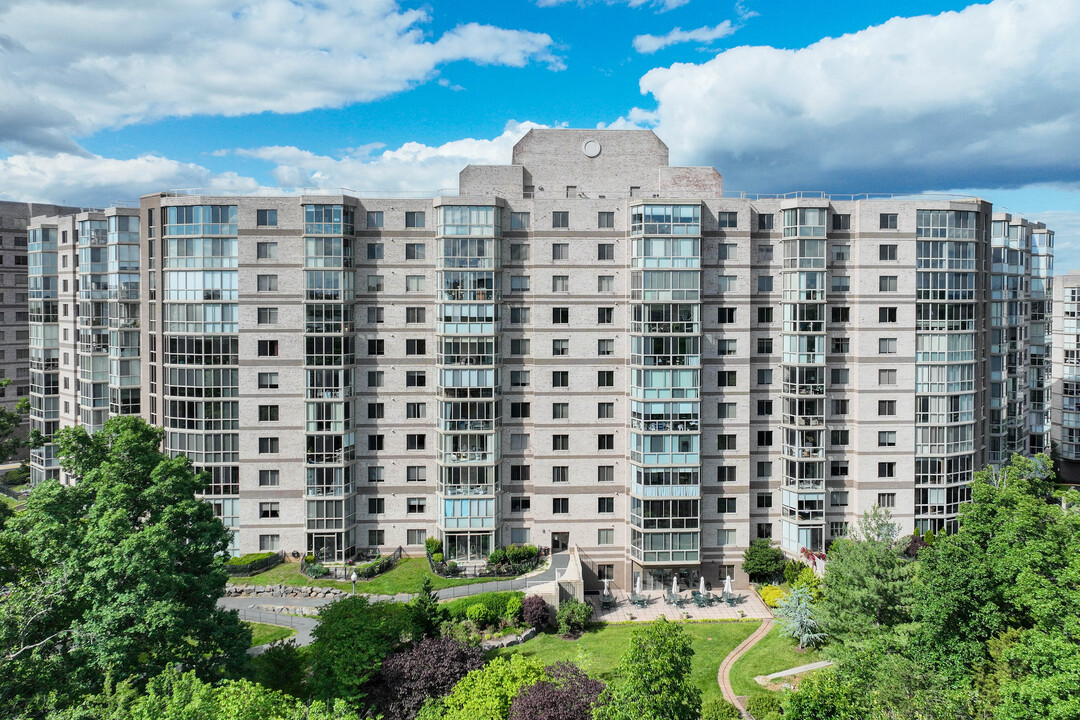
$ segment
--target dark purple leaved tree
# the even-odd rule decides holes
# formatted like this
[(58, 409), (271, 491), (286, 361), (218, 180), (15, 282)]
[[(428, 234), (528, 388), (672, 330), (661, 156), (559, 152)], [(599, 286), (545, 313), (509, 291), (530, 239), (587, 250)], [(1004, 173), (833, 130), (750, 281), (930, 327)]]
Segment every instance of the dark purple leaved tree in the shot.
[(591, 720), (593, 707), (605, 686), (601, 681), (590, 678), (584, 671), (572, 663), (560, 662), (545, 669), (550, 679), (522, 688), (510, 707), (509, 720)]
[(386, 658), (376, 680), (378, 685), (373, 694), (376, 708), (394, 720), (412, 720), (428, 698), (446, 695), (461, 678), (471, 671), (484, 665), (483, 650), (461, 644), (449, 638), (426, 638), (416, 644), (403, 649)]

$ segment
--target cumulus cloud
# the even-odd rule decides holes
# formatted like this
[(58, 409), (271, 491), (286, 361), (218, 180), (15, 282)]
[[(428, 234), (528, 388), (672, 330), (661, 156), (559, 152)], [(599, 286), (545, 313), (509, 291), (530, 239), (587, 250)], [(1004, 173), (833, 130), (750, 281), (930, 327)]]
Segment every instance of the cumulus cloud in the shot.
[(653, 126), (671, 149), (673, 162), (717, 165), (730, 188), (757, 191), (820, 189), (839, 191), (903, 191), (952, 186), (1014, 187), (1037, 181), (1080, 181), (1080, 104), (1080, 43), (1080, 4), (1072, 0), (999, 0), (936, 16), (900, 18), (842, 37), (825, 39), (798, 51), (755, 46), (732, 48), (701, 64), (677, 64), (647, 72), (639, 87), (656, 100), (655, 110), (635, 110), (611, 126), (645, 125)]
[(658, 36), (648, 34), (636, 36), (633, 40), (633, 46), (639, 53), (650, 54), (672, 45), (687, 42), (708, 43), (733, 34), (735, 29), (730, 21), (725, 21), (714, 27), (703, 27), (687, 31), (677, 27), (664, 35)]
[(517, 67), (536, 62), (562, 69), (549, 35), (474, 23), (461, 24), (438, 37), (428, 37), (423, 26), (431, 19), (425, 10), (402, 9), (395, 0), (268, 0), (189, 0), (146, 3), (133, 0), (8, 0), (0, 5), (0, 143), (9, 149), (30, 148), (79, 153), (70, 137), (140, 121), (199, 114), (238, 115), (268, 111), (290, 113), (374, 100), (435, 78), (441, 66), (455, 61)]
[(656, 7), (659, 12), (665, 12), (688, 4), (691, 0), (536, 0), (537, 5), (541, 7), (550, 7), (572, 2), (576, 2), (580, 5), (584, 5), (596, 1), (602, 1), (609, 5), (625, 4), (632, 8), (647, 6)]

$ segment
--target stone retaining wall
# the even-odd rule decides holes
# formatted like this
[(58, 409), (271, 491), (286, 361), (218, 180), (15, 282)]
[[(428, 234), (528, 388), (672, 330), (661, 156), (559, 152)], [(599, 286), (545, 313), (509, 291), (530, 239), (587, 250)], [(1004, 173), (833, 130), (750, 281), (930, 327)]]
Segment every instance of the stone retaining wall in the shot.
[(232, 597), (293, 598), (327, 598), (334, 599), (350, 593), (337, 588), (330, 588), (299, 586), (275, 585), (230, 585), (226, 586), (225, 597)]

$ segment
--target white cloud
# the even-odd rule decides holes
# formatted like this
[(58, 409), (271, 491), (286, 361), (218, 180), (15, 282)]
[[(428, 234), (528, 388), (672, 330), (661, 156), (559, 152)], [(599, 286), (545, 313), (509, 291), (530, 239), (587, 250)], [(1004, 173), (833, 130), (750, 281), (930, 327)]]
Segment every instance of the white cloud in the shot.
[(736, 2), (734, 7), (737, 16), (740, 22), (759, 16), (757, 12), (747, 8), (745, 4), (741, 2)]
[(633, 39), (633, 46), (639, 53), (651, 54), (671, 45), (688, 42), (708, 43), (733, 34), (736, 30), (730, 21), (725, 21), (714, 27), (703, 27), (687, 31), (677, 27), (661, 37), (648, 34), (637, 36)]
[(541, 7), (550, 7), (572, 2), (576, 2), (580, 5), (590, 4), (593, 2), (602, 1), (609, 5), (625, 4), (632, 8), (647, 6), (656, 7), (658, 12), (665, 12), (688, 4), (692, 0), (536, 0), (536, 4)]
[[(655, 97), (656, 109), (635, 115), (654, 127), (671, 149), (673, 162), (712, 163), (727, 175), (726, 184), (733, 189), (768, 191), (805, 188), (841, 191), (903, 191), (942, 186), (1018, 186), (1038, 181), (1076, 182), (1080, 175), (1075, 158), (1080, 157), (1080, 64), (1080, 4), (1072, 0), (999, 0), (940, 15), (896, 19), (857, 33), (825, 39), (799, 51), (757, 47), (734, 47), (701, 64), (679, 64), (652, 70), (639, 82), (642, 92)], [(633, 112), (614, 126), (634, 124)]]
[(7, 146), (79, 152), (70, 138), (105, 128), (164, 117), (200, 114), (239, 115), (266, 111), (290, 113), (374, 100), (432, 79), (442, 65), (456, 61), (518, 67), (538, 61), (560, 70), (563, 62), (552, 53), (552, 39), (545, 34), (467, 23), (431, 39), (422, 27), (431, 19), (425, 11), (401, 8), (395, 0), (264, 0), (190, 0), (148, 3), (134, 0), (10, 0), (0, 5), (0, 142)]

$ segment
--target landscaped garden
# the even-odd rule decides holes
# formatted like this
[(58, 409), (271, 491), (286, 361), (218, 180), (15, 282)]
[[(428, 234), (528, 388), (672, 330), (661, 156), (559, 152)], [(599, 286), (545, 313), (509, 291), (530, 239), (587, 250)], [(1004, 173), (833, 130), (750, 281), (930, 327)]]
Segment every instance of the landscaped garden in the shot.
[[(424, 578), (430, 578), (434, 590), (463, 585), (490, 582), (495, 578), (445, 578), (432, 573), (425, 558), (402, 558), (392, 569), (369, 580), (358, 580), (356, 584), (357, 593), (377, 595), (413, 594), (420, 591)], [(323, 578), (313, 579), (301, 574), (300, 563), (290, 562), (278, 565), (263, 573), (243, 578), (233, 578), (232, 582), (237, 585), (278, 585), (352, 589), (351, 582)]]
[(781, 628), (777, 625), (751, 648), (733, 665), (729, 676), (732, 688), (736, 695), (746, 696), (767, 691), (754, 680), (755, 676), (766, 675), (823, 660), (819, 651), (810, 648), (800, 651), (795, 640), (780, 635)]

